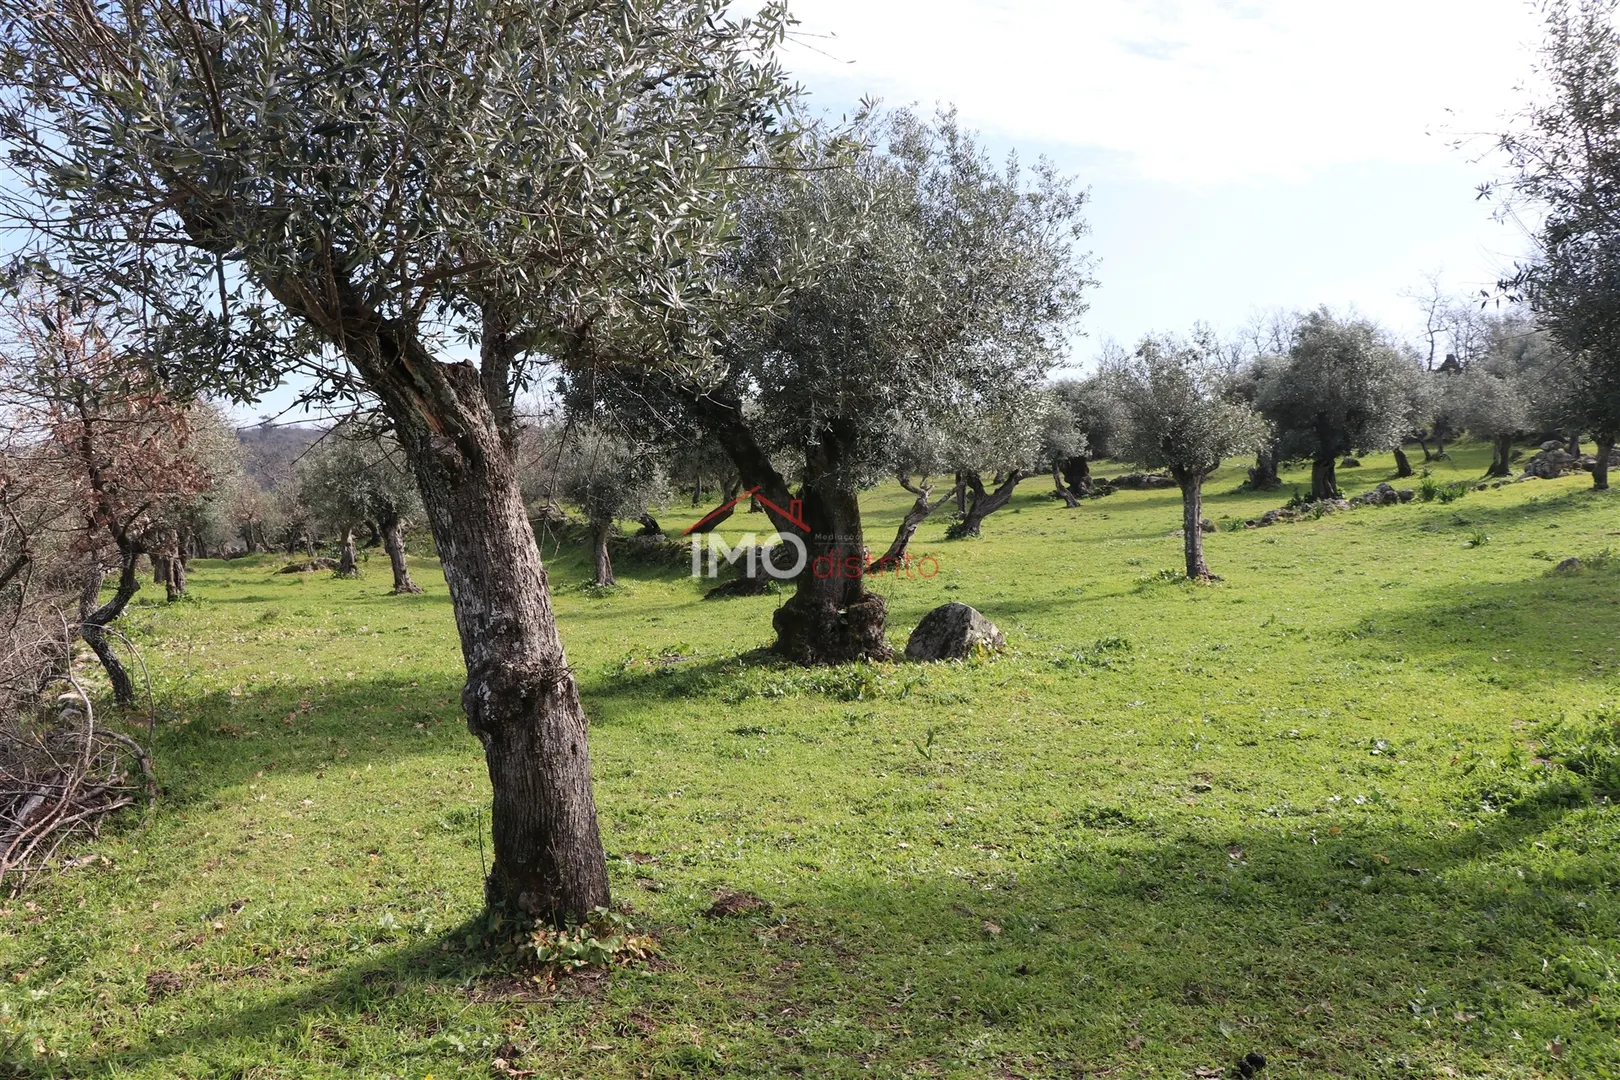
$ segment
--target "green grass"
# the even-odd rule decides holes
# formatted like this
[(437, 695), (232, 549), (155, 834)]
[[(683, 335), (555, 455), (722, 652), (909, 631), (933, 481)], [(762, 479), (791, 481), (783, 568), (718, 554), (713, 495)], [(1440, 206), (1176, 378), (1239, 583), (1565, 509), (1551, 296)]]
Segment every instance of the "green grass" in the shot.
[[(953, 599), (977, 605), (1007, 632), (1007, 654), (961, 665), (871, 665), (808, 671), (763, 665), (745, 655), (768, 640), (774, 596), (705, 603), (682, 569), (619, 568), (623, 588), (596, 595), (578, 552), (552, 560), (560, 621), (591, 719), (596, 788), (616, 896), (663, 942), (664, 963), (545, 989), (492, 977), (463, 939), (479, 903), (488, 780), (458, 708), (460, 658), (442, 578), (422, 564), (423, 596), (392, 598), (380, 557), (361, 582), (274, 575), (274, 559), (196, 565), (192, 601), (166, 606), (145, 589), (128, 621), (154, 673), (163, 804), (147, 827), (126, 826), (93, 845), (98, 859), (0, 906), (0, 1029), (20, 1077), (488, 1077), (498, 1056), (541, 1077), (1195, 1077), (1261, 1050), (1269, 1077), (1591, 1077), (1620, 1073), (1620, 862), (1613, 796), (1620, 796), (1620, 729), (1605, 707), (1620, 697), (1620, 564), (1599, 557), (1620, 535), (1620, 496), (1591, 494), (1583, 476), (1208, 537), (1214, 587), (1164, 580), (1181, 563), (1176, 492), (1123, 493), (1065, 511), (1032, 479), (978, 541), (944, 542), (942, 519), (924, 526), (914, 550), (939, 557), (938, 578), (884, 583), (896, 645), (929, 608)], [(1289, 494), (1234, 494), (1240, 468), (1210, 482), (1206, 513), (1218, 522), (1254, 517)], [(887, 488), (865, 499), (873, 545), (881, 546), (911, 497)], [(720, 887), (757, 893), (771, 909), (725, 920), (702, 916)], [(1435, 469), (1440, 482), (1479, 476), (1487, 454), (1465, 447)], [(1390, 476), (1387, 456), (1340, 475), (1351, 494)], [(1550, 572), (1567, 555), (1588, 561), (1577, 574)]]

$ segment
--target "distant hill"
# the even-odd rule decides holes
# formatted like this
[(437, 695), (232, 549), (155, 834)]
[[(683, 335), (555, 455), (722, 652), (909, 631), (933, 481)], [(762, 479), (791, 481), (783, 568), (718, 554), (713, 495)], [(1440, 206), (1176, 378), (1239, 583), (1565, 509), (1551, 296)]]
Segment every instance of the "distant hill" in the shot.
[(326, 430), (320, 425), (288, 425), (278, 426), (262, 424), (238, 429), (237, 433), (243, 448), (243, 470), (267, 490), (276, 488), (279, 482), (290, 475), (294, 463)]

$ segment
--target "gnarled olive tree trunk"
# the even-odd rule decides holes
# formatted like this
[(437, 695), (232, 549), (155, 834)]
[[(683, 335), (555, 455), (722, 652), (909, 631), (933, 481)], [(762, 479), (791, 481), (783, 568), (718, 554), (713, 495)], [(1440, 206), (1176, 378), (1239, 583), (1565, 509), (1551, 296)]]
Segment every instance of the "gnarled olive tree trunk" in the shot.
[[(885, 639), (886, 606), (882, 598), (865, 590), (865, 574), (868, 564), (857, 494), (844, 475), (845, 447), (850, 437), (832, 424), (806, 459), (798, 499), (790, 493), (785, 479), (743, 421), (741, 405), (733, 396), (705, 394), (685, 403), (735, 464), (742, 486), (757, 490), (766, 513), (779, 533), (800, 536), (806, 547), (807, 563), (795, 580), (795, 594), (774, 613), (775, 652), (800, 664), (832, 664), (864, 659), (888, 659), (892, 654)], [(798, 504), (796, 519), (787, 515)]]
[(983, 520), (991, 514), (1008, 504), (1016, 487), (1028, 474), (1021, 470), (1016, 469), (1004, 474), (999, 484), (992, 489), (986, 489), (978, 473), (970, 472), (962, 474), (971, 495), (970, 502), (962, 520), (952, 525), (947, 531), (947, 538), (979, 537)]
[(598, 587), (608, 587), (616, 584), (609, 551), (609, 540), (613, 525), (611, 520), (593, 520), (590, 524), (594, 561), (594, 584)]
[(1087, 455), (1075, 455), (1062, 462), (1062, 480), (1069, 490), (1076, 498), (1087, 498), (1095, 495), (1095, 487)]
[(104, 604), (97, 604), (105, 578), (105, 570), (99, 559), (93, 559), (80, 595), (80, 634), (98, 658), (108, 678), (116, 703), (124, 707), (135, 703), (134, 684), (111, 642), (106, 628), (121, 615), (139, 588), (137, 565), (139, 551), (129, 541), (120, 541), (120, 574), (113, 596)]
[(357, 565), (355, 531), (353, 525), (345, 525), (341, 533), (339, 565), (336, 572), (339, 577), (356, 577), (360, 574)]
[(894, 539), (884, 554), (872, 563), (870, 569), (879, 573), (888, 571), (905, 562), (909, 544), (918, 528), (941, 506), (955, 495), (953, 490), (937, 499), (931, 499), (932, 487), (925, 481), (914, 485), (906, 474), (900, 474), (896, 477), (903, 488), (917, 497), (900, 524)]
[(1255, 465), (1248, 470), (1249, 489), (1257, 491), (1274, 490), (1281, 486), (1278, 468), (1278, 454), (1276, 445), (1272, 444), (1263, 447), (1257, 451)]
[(187, 568), (186, 561), (183, 557), (177, 556), (167, 561), (167, 578), (164, 582), (166, 601), (173, 602), (183, 599), (187, 594)]
[(1061, 461), (1053, 460), (1051, 473), (1055, 489), (1055, 495), (1064, 502), (1065, 508), (1077, 508), (1080, 504), (1075, 495), (1068, 487), (1062, 474)]
[(1396, 478), (1408, 478), (1414, 476), (1414, 470), (1402, 447), (1398, 445), (1393, 448), (1394, 459), (1397, 467)]
[(479, 388), (477, 372), (466, 364), (439, 364), (453, 390), (454, 406), (440, 400), (438, 426), (406, 410), (394, 395), (384, 395), (403, 416), (397, 424), (402, 447), (418, 482), (451, 597), (468, 675), (461, 698), (470, 730), (482, 743), (493, 790), (492, 835), (494, 858), (486, 883), (486, 903), (492, 909), (552, 923), (583, 916), (609, 902), (609, 888), (591, 786), (587, 723), (557, 630), (545, 569), (525, 512), (513, 457)]
[(885, 638), (886, 605), (882, 597), (865, 591), (865, 575), (868, 564), (857, 493), (837, 480), (836, 447), (827, 441), (806, 465), (806, 481), (801, 491), (802, 519), (809, 528), (802, 534), (809, 560), (797, 578), (794, 595), (772, 615), (777, 637), (774, 650), (794, 662), (804, 664), (832, 664), (864, 659), (887, 659), (892, 655)]
[(1313, 460), (1312, 468), (1311, 487), (1312, 501), (1318, 501), (1340, 497), (1336, 482), (1336, 459), (1333, 454), (1326, 457), (1318, 457)]
[(467, 674), (461, 698), (469, 729), (483, 747), (492, 789), (492, 863), (485, 881), (485, 899), (491, 914), (557, 924), (580, 919), (611, 900), (592, 789), (586, 719), (559, 635), (540, 552), (522, 500), (516, 464), (511, 371), (517, 348), (497, 318), (486, 316), (480, 365), (435, 360), (410, 327), (373, 312), (355, 290), (327, 279), (270, 281), (271, 292), (290, 310), (327, 331), (381, 402), (419, 489), (449, 591)]
[(1608, 475), (1610, 456), (1615, 446), (1615, 438), (1611, 436), (1598, 438), (1593, 474), (1593, 486), (1595, 490), (1607, 490), (1609, 486)]
[(1512, 434), (1496, 436), (1492, 441), (1492, 460), (1484, 476), (1495, 478), (1509, 477), (1512, 471), (1510, 459), (1512, 452)]
[(403, 524), (398, 515), (385, 518), (381, 523), (382, 543), (389, 559), (393, 578), (392, 594), (399, 595), (418, 594), (422, 591), (419, 585), (412, 579), (408, 568), (406, 552), (403, 536)]
[(1172, 470), (1182, 495), (1184, 552), (1186, 576), (1192, 580), (1211, 580), (1215, 577), (1210, 572), (1205, 562), (1203, 552), (1202, 509), (1201, 492), (1205, 474)]

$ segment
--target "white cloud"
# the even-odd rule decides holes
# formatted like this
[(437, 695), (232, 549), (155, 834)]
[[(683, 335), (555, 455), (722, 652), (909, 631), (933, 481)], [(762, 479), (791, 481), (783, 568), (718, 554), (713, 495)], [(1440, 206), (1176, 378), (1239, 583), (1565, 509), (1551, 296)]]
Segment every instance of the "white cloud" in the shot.
[(1491, 131), (1521, 101), (1514, 87), (1527, 79), (1539, 22), (1523, 0), (816, 0), (796, 0), (802, 35), (788, 50), (788, 67), (824, 99), (849, 100), (870, 92), (893, 104), (955, 102), (968, 124), (1017, 141), (1057, 144), (1117, 155), (1117, 166), (1142, 178), (1190, 185), (1295, 178), (1352, 163), (1432, 161), (1450, 154), (1444, 132)]

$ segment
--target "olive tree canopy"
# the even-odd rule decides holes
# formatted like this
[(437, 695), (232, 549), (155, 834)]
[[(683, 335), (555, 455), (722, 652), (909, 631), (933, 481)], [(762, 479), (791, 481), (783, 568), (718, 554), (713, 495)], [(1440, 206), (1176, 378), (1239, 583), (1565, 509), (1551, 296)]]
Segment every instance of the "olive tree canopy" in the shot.
[[(738, 202), (740, 245), (727, 265), (732, 286), (740, 293), (776, 291), (784, 278), (800, 282), (753, 320), (734, 325), (715, 353), (724, 371), (709, 382), (642, 377), (635, 368), (591, 387), (616, 415), (641, 415), (649, 424), (704, 429), (727, 451), (743, 483), (777, 506), (802, 505), (798, 521), (768, 509), (776, 529), (804, 536), (811, 566), (824, 556), (841, 565), (867, 554), (857, 495), (861, 490), (905, 467), (907, 432), (933, 428), (957, 432), (1008, 415), (1010, 404), (1041, 393), (1046, 374), (1064, 353), (1090, 281), (1088, 259), (1074, 246), (1084, 231), (1084, 193), (1044, 161), (1024, 170), (1013, 160), (998, 168), (949, 112), (928, 120), (902, 111), (865, 116), (839, 141), (806, 137), (801, 155), (813, 170), (759, 174)], [(887, 655), (884, 601), (864, 588), (862, 575), (823, 577), (805, 573), (774, 618), (778, 652), (802, 663), (826, 663)]]
[(1338, 319), (1324, 309), (1307, 314), (1300, 322), (1285, 362), (1267, 371), (1256, 387), (1256, 407), (1275, 428), (1283, 458), (1307, 457), (1312, 460), (1312, 498), (1323, 499), (1337, 497), (1336, 464), (1339, 458), (1358, 450), (1383, 449), (1396, 445), (1407, 433), (1411, 381), (1421, 373), (1416, 360), (1371, 323), (1356, 319)]
[(1133, 355), (1111, 365), (1104, 373), (1125, 419), (1116, 449), (1117, 456), (1145, 467), (1168, 469), (1182, 492), (1184, 551), (1188, 579), (1213, 578), (1204, 560), (1202, 538), (1202, 484), (1229, 455), (1253, 453), (1267, 437), (1266, 425), (1249, 407), (1231, 399), (1224, 385), (1229, 376), (1217, 343), (1205, 332), (1183, 338), (1167, 335), (1145, 338)]

